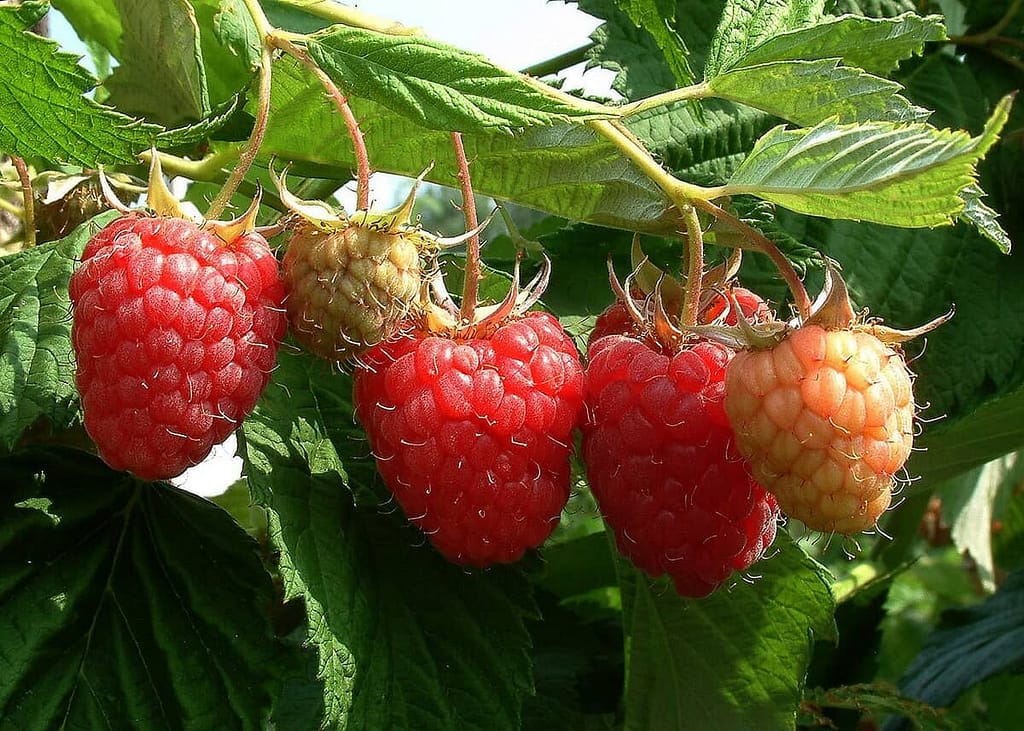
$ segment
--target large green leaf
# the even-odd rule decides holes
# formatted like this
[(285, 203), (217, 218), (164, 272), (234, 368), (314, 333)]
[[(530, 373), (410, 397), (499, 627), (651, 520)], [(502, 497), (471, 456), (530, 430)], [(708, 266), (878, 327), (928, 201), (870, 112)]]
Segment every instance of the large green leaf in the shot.
[(941, 130), (919, 123), (902, 125), (880, 122), (845, 125), (829, 120), (809, 130), (789, 130), (778, 126), (764, 136), (721, 192), (725, 194), (749, 193), (802, 213), (831, 218), (861, 220), (908, 227), (936, 226), (950, 223), (965, 205), (959, 193), (974, 182), (976, 163), (995, 142), (1008, 117), (1012, 98), (1006, 97), (994, 111), (983, 133), (976, 138), (959, 131)]
[(24, 31), (38, 16), (39, 4), (27, 4), (21, 7), (0, 7), (0, 68), (18, 71), (0, 74), (0, 148), (8, 153), (28, 157), (39, 156), (93, 167), (101, 163), (133, 163), (137, 152), (147, 148), (160, 128), (140, 122), (94, 102), (83, 95), (95, 86), (95, 80), (76, 63), (75, 57), (57, 50), (57, 44)]
[(834, 604), (824, 569), (805, 555), (783, 532), (776, 540), (774, 555), (751, 568), (760, 576), (699, 600), (682, 599), (666, 586), (653, 587), (645, 576), (623, 566), (623, 597), (628, 654), (625, 729), (662, 729), (666, 731), (700, 728), (729, 729), (793, 729), (814, 638), (834, 638), (833, 610)]
[(825, 0), (727, 0), (708, 52), (704, 70), (705, 79), (710, 79), (738, 64), (753, 49), (781, 33), (805, 27), (819, 20), (823, 14)]
[(165, 125), (203, 118), (211, 109), (195, 11), (188, 0), (114, 0), (121, 16), (123, 30), (121, 62), (104, 85), (111, 91), (111, 101), (121, 110), (142, 116)]
[[(663, 193), (609, 143), (587, 126), (567, 124), (528, 128), (514, 137), (495, 130), (464, 134), (465, 149), (471, 163), (475, 191), (579, 220), (629, 229), (672, 233), (676, 226)], [(260, 155), (327, 165), (330, 170), (308, 169), (319, 177), (344, 177), (351, 169), (353, 157), (343, 121), (317, 82), (291, 59), (282, 59), (274, 64), (273, 112)], [(433, 163), (429, 179), (445, 185), (455, 181), (454, 158), (448, 133), (422, 127), (376, 103), (353, 99), (351, 103), (364, 131), (373, 168), (414, 177)]]
[(77, 418), (77, 392), (74, 385), (74, 357), (71, 344), (71, 310), (67, 282), (90, 236), (116, 216), (109, 212), (81, 226), (64, 239), (0, 258), (0, 445), (7, 449), (12, 448), (24, 432), (38, 418), (45, 415), (56, 429), (69, 427)]
[(249, 479), (255, 493), (271, 510), (271, 538), (280, 555), (280, 567), (287, 594), (303, 598), (309, 618), (309, 640), (320, 652), (319, 672), (325, 686), (325, 722), (354, 728), (429, 729), (519, 729), (522, 702), (532, 688), (528, 635), (524, 621), (535, 612), (528, 584), (516, 570), (501, 567), (471, 574), (442, 560), (398, 514), (385, 515), (377, 504), (355, 506), (351, 490), (367, 494), (374, 470), (366, 442), (357, 439), (346, 397), (351, 380), (332, 373), (327, 365), (303, 355), (282, 354), (274, 379), (254, 415), (243, 425), (244, 451), (251, 465)]
[(650, 33), (663, 55), (678, 85), (683, 86), (694, 82), (694, 76), (688, 61), (688, 51), (684, 42), (675, 28), (678, 22), (675, 14), (676, 8), (675, 0), (616, 0), (619, 7), (638, 26)]
[(522, 75), (502, 69), (483, 57), (423, 37), (393, 35), (347, 26), (335, 26), (307, 41), (309, 53), (327, 74), (348, 93), (377, 103), (407, 117), (420, 126), (438, 130), (478, 131), (492, 128), (511, 129), (536, 125), (550, 125), (572, 119), (586, 119), (613, 116), (613, 110), (568, 97), (558, 100), (534, 86), (535, 82)]
[(31, 450), (0, 460), (4, 480), (0, 530), (0, 714), (9, 728), (259, 728), (268, 714), (282, 657), (264, 611), (273, 598), (273, 585), (259, 558), (257, 546), (220, 507), (166, 485), (142, 484), (124, 473), (112, 472), (96, 459), (66, 450)]
[(878, 120), (901, 122), (921, 121), (928, 116), (927, 110), (916, 107), (898, 93), (902, 87), (896, 83), (848, 66), (840, 65), (836, 58), (813, 61), (775, 61), (737, 68), (717, 76), (708, 83), (709, 91), (715, 95), (755, 107), (802, 126), (810, 126), (832, 117), (839, 123)]
[(736, 63), (737, 67), (756, 65), (776, 61), (790, 60), (839, 59), (846, 65), (856, 67), (877, 75), (885, 75), (894, 69), (900, 61), (922, 52), (925, 43), (944, 40), (946, 36), (942, 17), (933, 15), (924, 17), (911, 13), (905, 13), (895, 18), (879, 19), (852, 16), (823, 20), (808, 27), (783, 33), (754, 48)]

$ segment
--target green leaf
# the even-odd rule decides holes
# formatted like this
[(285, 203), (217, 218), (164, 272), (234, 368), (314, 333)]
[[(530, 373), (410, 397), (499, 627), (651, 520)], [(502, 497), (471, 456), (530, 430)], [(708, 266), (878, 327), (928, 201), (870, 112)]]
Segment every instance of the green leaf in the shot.
[(996, 245), (1003, 254), (1009, 254), (1012, 247), (1012, 242), (1007, 232), (1003, 229), (998, 220), (999, 214), (980, 200), (986, 195), (978, 185), (973, 184), (968, 186), (961, 192), (961, 196), (964, 200), (964, 207), (959, 218), (973, 225), (983, 236)]
[(211, 105), (217, 105), (234, 96), (251, 81), (260, 61), (260, 36), (242, 0), (189, 0), (193, 6), (200, 31), (200, 43)]
[(664, 106), (631, 116), (627, 123), (629, 130), (640, 139), (654, 156), (682, 179), (702, 185), (721, 185), (729, 179), (758, 139), (778, 121), (763, 112), (722, 99), (709, 98), (701, 103), (699, 115), (693, 104), (679, 104)]
[(93, 167), (101, 163), (133, 163), (137, 152), (148, 147), (160, 128), (139, 122), (82, 96), (95, 86), (95, 80), (77, 64), (74, 56), (58, 51), (55, 43), (23, 31), (28, 25), (15, 7), (0, 7), (0, 67), (18, 71), (0, 75), (0, 146), (7, 153), (27, 157), (41, 157)]
[[(582, 125), (556, 125), (548, 127), (531, 127), (513, 137), (493, 129), (463, 135), (467, 154), (472, 161), (475, 192), (549, 211), (558, 210), (564, 217), (634, 230), (673, 233), (677, 227), (664, 194), (627, 159), (589, 127)], [(353, 159), (344, 122), (324, 94), (320, 85), (290, 59), (282, 59), (274, 64), (272, 105), (274, 109), (260, 153), (264, 161), (272, 155), (285, 159), (314, 162), (331, 168), (309, 167), (306, 172), (317, 177), (348, 177)], [(434, 163), (428, 178), (441, 184), (451, 184), (455, 174), (449, 134), (420, 126), (376, 103), (354, 99), (350, 102), (366, 136), (369, 155), (376, 169), (414, 177)]]
[(1, 460), (5, 482), (0, 533), (0, 714), (11, 728), (258, 728), (268, 714), (282, 656), (263, 609), (273, 598), (273, 585), (258, 556), (258, 546), (223, 511), (207, 501), (164, 484), (141, 484), (126, 474), (111, 471), (94, 458), (67, 450), (29, 450)]
[(709, 50), (704, 69), (705, 78), (709, 80), (739, 63), (752, 50), (781, 33), (805, 27), (819, 20), (823, 14), (825, 0), (727, 0)]
[(288, 597), (303, 597), (309, 618), (309, 641), (320, 650), (319, 674), (325, 685), (325, 722), (350, 728), (435, 729), (519, 729), (522, 702), (532, 688), (528, 635), (524, 621), (536, 613), (529, 586), (516, 570), (503, 567), (471, 573), (446, 562), (398, 515), (383, 515), (380, 505), (354, 506), (351, 491), (368, 494), (375, 471), (364, 441), (355, 441), (348, 400), (338, 394), (350, 392), (349, 378), (331, 374), (328, 366), (307, 356), (283, 354), (267, 394), (243, 427), (244, 451), (250, 463), (249, 482), (271, 510), (271, 538), (280, 555), (280, 569)]
[(923, 450), (912, 456), (909, 467), (913, 474), (920, 475), (928, 480), (927, 484), (954, 477), (1008, 453), (1024, 448), (1024, 387), (990, 400), (949, 427), (936, 429), (925, 434), (917, 443)]
[(373, 101), (407, 117), (418, 125), (435, 130), (480, 131), (492, 128), (507, 129), (613, 116), (614, 110), (573, 98), (556, 99), (540, 90), (535, 82), (522, 75), (502, 69), (483, 57), (422, 37), (385, 34), (348, 26), (335, 26), (307, 41), (308, 51), (327, 74), (349, 94)]
[(777, 61), (737, 68), (717, 76), (707, 84), (710, 92), (718, 96), (755, 107), (802, 126), (814, 125), (832, 117), (840, 124), (862, 121), (879, 120), (899, 122), (921, 121), (928, 116), (928, 111), (915, 106), (898, 93), (902, 88), (899, 84), (841, 64), (836, 58), (815, 61)]
[(995, 590), (995, 572), (992, 545), (992, 527), (995, 505), (1000, 495), (1008, 493), (1024, 478), (1024, 460), (1015, 452), (988, 463), (941, 486), (937, 490), (943, 501), (943, 518), (950, 524), (952, 540), (961, 553), (968, 553), (974, 561), (982, 587), (990, 592)]
[(903, 60), (923, 51), (924, 43), (945, 40), (946, 34), (942, 16), (933, 15), (922, 17), (913, 13), (905, 13), (895, 18), (882, 19), (848, 16), (820, 21), (809, 27), (780, 34), (753, 49), (735, 64), (736, 67), (751, 66), (775, 61), (792, 60), (839, 59), (845, 65), (859, 68), (876, 75), (887, 75)]
[(7, 449), (13, 448), (25, 430), (39, 417), (47, 417), (58, 430), (72, 425), (78, 418), (77, 393), (74, 383), (74, 358), (71, 342), (71, 308), (68, 292), (70, 276), (90, 236), (115, 217), (115, 213), (106, 213), (79, 227), (66, 238), (0, 258), (0, 443)]
[(907, 695), (937, 706), (949, 706), (966, 689), (1002, 671), (1015, 668), (1024, 660), (1024, 570), (1009, 575), (994, 595), (978, 606), (945, 614), (941, 628), (930, 635), (923, 649), (900, 681), (901, 691)]
[(211, 111), (195, 9), (187, 0), (115, 0), (121, 16), (123, 31), (120, 64), (105, 83), (111, 94), (111, 101), (120, 109), (143, 116), (165, 125), (203, 118)]
[(675, 29), (677, 24), (675, 0), (616, 0), (618, 6), (633, 22), (636, 26), (644, 29), (651, 34), (662, 53), (672, 73), (677, 85), (682, 86), (693, 83), (694, 75), (688, 63), (688, 51), (684, 42)]
[(833, 601), (824, 569), (804, 554), (783, 531), (775, 541), (776, 553), (751, 569), (761, 576), (699, 600), (685, 600), (663, 585), (655, 589), (644, 576), (623, 566), (623, 595), (628, 654), (625, 729), (784, 729), (793, 728), (814, 638), (834, 638)]
[(227, 124), (236, 113), (241, 109), (244, 102), (244, 95), (239, 94), (229, 99), (217, 108), (208, 116), (203, 119), (188, 125), (174, 129), (165, 130), (156, 136), (156, 143), (158, 147), (165, 148), (189, 145), (193, 145), (207, 139)]
[(830, 120), (808, 130), (788, 130), (778, 126), (762, 138), (722, 191), (722, 195), (749, 193), (799, 212), (824, 217), (869, 221), (907, 227), (937, 226), (950, 223), (965, 206), (959, 192), (974, 182), (975, 165), (996, 140), (1008, 116), (1012, 97), (1005, 97), (993, 113), (982, 135), (972, 138), (965, 132), (936, 129), (920, 123), (901, 125), (883, 122), (843, 125)]
[(65, 16), (79, 37), (84, 41), (92, 41), (98, 43), (116, 58), (120, 58), (122, 51), (122, 36), (123, 30), (119, 12), (115, 4), (116, 0), (51, 0), (52, 5)]
[[(676, 88), (677, 82), (664, 54), (650, 33), (637, 27), (627, 14), (620, 9), (616, 0), (580, 0), (579, 5), (580, 10), (607, 21), (592, 34), (596, 46), (588, 53), (594, 64), (617, 72), (611, 87), (626, 98), (633, 100)], [(691, 68), (702, 68), (711, 36), (721, 16), (725, 0), (676, 0), (674, 16), (681, 21), (673, 28), (688, 51), (688, 62)]]

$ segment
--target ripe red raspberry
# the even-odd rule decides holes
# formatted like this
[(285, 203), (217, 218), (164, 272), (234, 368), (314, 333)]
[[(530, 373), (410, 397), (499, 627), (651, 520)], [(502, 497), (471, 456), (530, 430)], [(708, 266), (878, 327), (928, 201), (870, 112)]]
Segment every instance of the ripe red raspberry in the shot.
[(527, 549), (540, 545), (553, 531), (569, 495), (572, 434), (580, 419), (583, 395), (583, 373), (574, 345), (557, 320), (547, 313), (531, 312), (473, 337), (441, 337), (417, 331), (368, 350), (355, 374), (355, 404), (370, 441), (380, 473), (411, 522), (419, 526), (439, 551), (452, 562), (479, 567), (518, 560)]
[(756, 478), (775, 494), (784, 512), (817, 530), (850, 534), (871, 528), (890, 504), (894, 474), (903, 466), (911, 450), (914, 409), (911, 378), (901, 352), (885, 344), (867, 329), (827, 329), (814, 324), (798, 328), (771, 349), (746, 351), (737, 355), (728, 368), (726, 408), (737, 436), (738, 447), (750, 462)]
[(598, 341), (591, 347), (586, 401), (589, 418), (584, 424), (583, 453), (590, 485), (621, 552), (651, 576), (670, 575), (679, 594), (696, 598), (709, 594), (736, 570), (743, 570), (762, 557), (775, 535), (778, 510), (774, 499), (751, 478), (747, 465), (733, 447), (733, 434), (723, 409), (725, 367), (734, 354), (724, 346), (701, 340), (672, 355), (652, 347), (650, 343), (623, 336), (609, 336)]
[(261, 234), (247, 233), (228, 243), (186, 219), (127, 215), (115, 220), (90, 239), (70, 283), (73, 316), (72, 337), (77, 360), (77, 378), (86, 428), (109, 466), (130, 471), (147, 480), (170, 479), (205, 458), (213, 446), (223, 441), (252, 409), (269, 378), (286, 325), (278, 263)]

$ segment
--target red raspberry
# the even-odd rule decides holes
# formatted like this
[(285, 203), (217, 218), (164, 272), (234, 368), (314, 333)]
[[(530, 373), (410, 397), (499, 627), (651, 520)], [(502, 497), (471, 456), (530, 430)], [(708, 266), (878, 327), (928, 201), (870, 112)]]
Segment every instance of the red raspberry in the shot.
[(760, 558), (775, 536), (778, 511), (774, 498), (751, 478), (747, 465), (734, 448), (733, 435), (723, 408), (725, 368), (733, 354), (727, 347), (703, 340), (670, 355), (631, 337), (611, 336), (599, 340), (591, 347), (586, 401), (589, 417), (584, 426), (583, 454), (591, 487), (621, 552), (651, 576), (670, 575), (679, 594), (696, 598), (709, 594), (736, 570), (744, 570)]
[(893, 476), (904, 464), (911, 450), (914, 409), (911, 378), (901, 353), (884, 343), (867, 329), (828, 330), (818, 325), (804, 325), (770, 349), (743, 352), (737, 356), (728, 369), (726, 407), (737, 436), (738, 447), (747, 458), (759, 480), (776, 495), (783, 510), (815, 530), (851, 534), (871, 528), (890, 504)]
[(411, 522), (419, 526), (439, 551), (452, 562), (479, 567), (519, 560), (527, 549), (540, 545), (552, 532), (569, 495), (572, 434), (580, 419), (583, 395), (583, 373), (575, 347), (556, 319), (547, 313), (531, 312), (496, 328), (493, 334), (453, 339), (416, 332), (378, 345), (367, 352), (355, 374), (355, 403), (377, 461), (379, 471)]
[(258, 233), (247, 233), (228, 243), (186, 219), (127, 215), (111, 223), (90, 240), (70, 284), (73, 315), (72, 339), (77, 359), (77, 378), (86, 428), (103, 458), (114, 469), (128, 470), (147, 480), (169, 479), (204, 459), (214, 445), (223, 441), (252, 409), (268, 380), (286, 324), (278, 262)]

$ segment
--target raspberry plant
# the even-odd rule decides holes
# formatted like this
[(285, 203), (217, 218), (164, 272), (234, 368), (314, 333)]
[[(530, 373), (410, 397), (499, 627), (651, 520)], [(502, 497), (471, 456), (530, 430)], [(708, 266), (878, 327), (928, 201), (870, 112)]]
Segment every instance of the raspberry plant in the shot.
[[(1019, 728), (1024, 597), (1024, 296), (1020, 255), (1021, 113), (1011, 97), (1024, 79), (1024, 16), (1019, 1), (679, 0), (676, 2), (580, 1), (579, 8), (602, 20), (589, 48), (535, 68), (533, 76), (328, 0), (52, 0), (93, 55), (99, 78), (44, 35), (45, 1), (0, 4), (0, 728)], [(741, 448), (761, 486), (777, 493), (788, 520), (758, 525), (697, 592), (618, 552), (616, 515), (597, 503), (586, 476), (623, 500), (644, 503), (646, 471), (658, 474), (659, 499), (693, 521), (673, 491), (667, 466), (620, 423), (646, 408), (670, 427), (679, 395), (608, 413), (610, 386), (601, 381), (596, 402), (622, 442), (577, 449), (569, 418), (554, 432), (540, 398), (549, 352), (479, 355), (501, 328), (486, 318), (516, 310), (511, 326), (567, 330), (581, 350), (615, 299), (607, 265), (636, 285), (642, 312), (680, 325), (671, 337), (708, 347), (744, 328), (736, 291), (766, 300), (785, 349), (818, 328), (808, 294), (840, 274), (856, 310), (910, 330), (956, 306), (956, 317), (916, 340), (883, 346), (913, 373), (913, 402), (894, 399), (876, 438), (899, 432), (900, 453), (872, 460), (853, 449), (836, 465), (853, 475), (891, 477), (892, 505), (856, 523), (803, 522), (788, 490), (770, 484), (813, 448), (808, 434), (789, 431), (801, 455)], [(185, 227), (211, 250), (234, 305), (272, 289), (274, 261), (261, 255), (228, 259), (237, 236), (266, 237), (278, 261), (308, 264), (292, 288), (291, 333), (274, 355), (289, 300), (268, 303), (264, 315), (237, 312), (229, 336), (173, 328), (171, 307), (151, 305), (141, 336), (153, 336), (150, 358), (206, 349), (193, 378), (180, 380), (173, 423), (140, 416), (168, 412), (150, 362), (96, 323), (128, 296), (117, 268), (94, 272), (104, 232), (160, 225), (138, 200), (151, 166), (183, 182)], [(373, 227), (416, 241), (401, 253), (302, 249), (383, 212), (370, 197), (371, 171), (459, 187), (465, 224), (436, 231), (404, 207)], [(516, 539), (502, 555), (470, 556), (443, 516), (439, 525), (413, 514), (427, 495), (442, 516), (503, 469), (524, 494), (556, 475), (550, 494), (530, 496), (545, 512), (526, 528), (506, 491), (485, 516), (492, 534)], [(536, 429), (473, 460), (488, 430), (501, 433), (517, 402), (501, 413), (481, 394), (460, 401), (432, 378), (424, 341), (452, 356), (448, 374), (536, 400)], [(724, 395), (741, 442), (791, 394), (753, 346), (729, 366), (755, 369)], [(165, 479), (233, 431), (244, 476), (213, 501)], [(170, 277), (130, 295), (195, 302), (201, 286), (183, 275), (200, 259), (161, 240), (148, 250)], [(583, 60), (615, 71), (615, 99), (586, 99), (546, 75)], [(617, 334), (592, 359), (603, 374), (629, 370), (648, 350), (652, 332)], [(817, 420), (832, 445), (852, 443), (859, 419), (812, 398), (789, 407)], [(803, 376), (844, 380), (865, 402), (884, 400), (872, 379), (854, 384), (857, 356), (804, 364)], [(451, 476), (415, 457), (423, 439), (436, 445), (478, 419), (479, 432), (450, 441)], [(524, 315), (536, 297), (517, 298), (518, 270), (550, 280), (540, 302), (547, 312)], [(246, 352), (242, 392), (226, 388), (225, 338)], [(473, 191), (501, 205), (511, 222), (478, 226)], [(607, 456), (616, 449), (641, 458), (630, 480), (617, 484)], [(882, 332), (861, 316), (850, 330), (829, 326), (816, 343)], [(181, 462), (153, 471), (119, 459), (145, 453), (147, 465), (192, 444)], [(405, 395), (458, 400), (426, 420)], [(356, 179), (355, 211), (340, 212), (332, 194)], [(715, 518), (749, 497), (708, 492)], [(144, 205), (169, 206), (159, 171)], [(639, 533), (672, 523), (654, 513), (633, 519)], [(234, 230), (213, 223), (251, 209), (254, 219)], [(722, 447), (740, 485), (746, 476), (740, 455)], [(745, 250), (735, 289), (713, 271), (735, 273), (736, 251)], [(424, 372), (406, 376), (403, 358), (424, 356)], [(601, 327), (633, 328), (619, 309)], [(572, 360), (568, 337), (548, 348)], [(437, 295), (464, 280), (456, 303)], [(688, 283), (674, 302), (668, 275)], [(404, 498), (397, 478), (425, 488)], [(565, 413), (587, 384), (568, 387)], [(863, 356), (873, 343), (839, 343)]]

